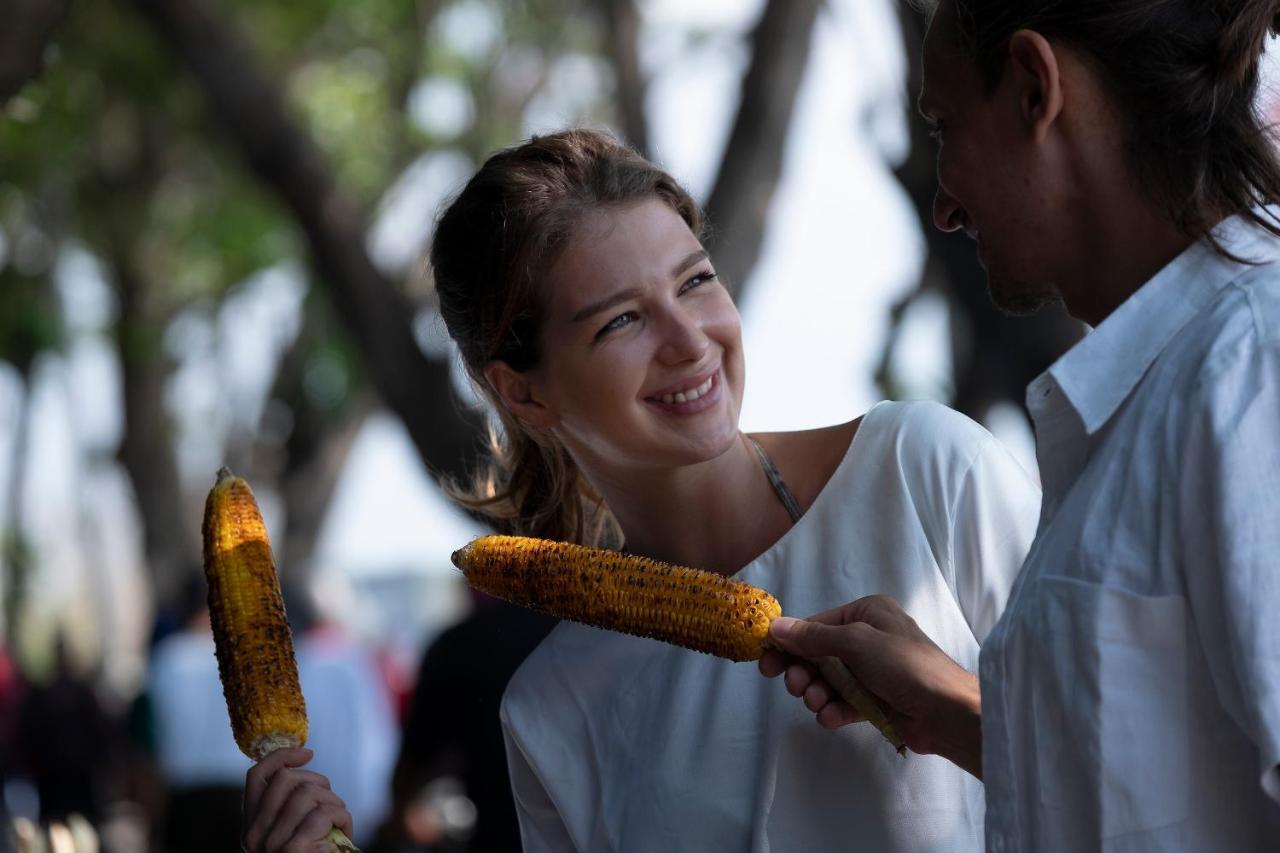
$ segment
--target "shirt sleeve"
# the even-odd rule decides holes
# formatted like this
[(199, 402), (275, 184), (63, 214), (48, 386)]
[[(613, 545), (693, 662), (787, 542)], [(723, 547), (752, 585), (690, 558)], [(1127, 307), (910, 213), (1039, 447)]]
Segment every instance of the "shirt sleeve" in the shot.
[(1194, 631), (1208, 663), (1220, 703), (1257, 748), (1261, 788), (1274, 800), (1280, 803), (1280, 618), (1280, 571), (1276, 571), (1280, 547), (1280, 333), (1274, 332), (1268, 343), (1255, 331), (1234, 354), (1206, 373), (1192, 406), (1186, 441), (1178, 459), (1169, 461), (1179, 490), (1178, 518), (1182, 563)]
[(531, 765), (508, 721), (504, 704), (502, 714), (502, 723), (514, 803), (519, 824), (523, 850), (527, 853), (560, 853), (576, 849), (562, 817), (553, 800)]
[(963, 478), (950, 511), (950, 574), (954, 593), (975, 638), (981, 644), (1005, 608), (1012, 585), (1021, 568), (1036, 533), (1041, 499), (1040, 489), (999, 440), (984, 432), (976, 453)]

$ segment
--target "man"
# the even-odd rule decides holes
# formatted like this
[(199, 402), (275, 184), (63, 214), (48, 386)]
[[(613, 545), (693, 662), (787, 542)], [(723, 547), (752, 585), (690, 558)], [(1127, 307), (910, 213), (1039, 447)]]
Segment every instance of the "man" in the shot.
[[(1001, 621), (986, 640), (977, 677), (947, 659), (895, 601), (873, 596), (802, 622), (779, 618), (772, 632), (780, 647), (803, 659), (836, 654), (889, 706), (891, 719), (913, 751), (943, 755), (986, 781), (990, 850), (1280, 850), (1280, 263), (1280, 225), (1270, 204), (1280, 203), (1280, 165), (1254, 110), (1262, 47), (1280, 11), (1273, 0), (941, 0), (926, 38), (921, 109), (936, 127), (939, 140), (937, 226), (973, 237), (997, 306), (1023, 313), (1060, 298), (1074, 316), (1097, 328), (1027, 390), (1045, 494), (1039, 531)], [(803, 664), (774, 652), (760, 662), (764, 675), (786, 674), (787, 685), (829, 728), (859, 719)]]

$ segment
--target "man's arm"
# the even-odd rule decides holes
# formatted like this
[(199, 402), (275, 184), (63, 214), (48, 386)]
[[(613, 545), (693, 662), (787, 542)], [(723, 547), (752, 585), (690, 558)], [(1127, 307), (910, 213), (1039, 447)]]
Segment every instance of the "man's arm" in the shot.
[(895, 729), (914, 753), (941, 755), (981, 780), (982, 774), (981, 700), (978, 679), (940, 650), (895, 600), (881, 596), (870, 596), (801, 621), (781, 616), (770, 625), (771, 638), (781, 651), (768, 651), (759, 663), (760, 672), (770, 678), (784, 673), (787, 690), (804, 701), (823, 727), (834, 728), (863, 719), (837, 696), (807, 661), (826, 656), (839, 657), (866, 688), (881, 700)]

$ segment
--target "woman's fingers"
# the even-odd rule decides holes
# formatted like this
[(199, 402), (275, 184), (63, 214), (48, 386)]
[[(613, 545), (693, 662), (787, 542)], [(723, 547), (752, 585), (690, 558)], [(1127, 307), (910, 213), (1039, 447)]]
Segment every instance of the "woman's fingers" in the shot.
[(323, 853), (330, 849), (325, 838), (333, 827), (340, 829), (350, 838), (353, 833), (350, 815), (345, 809), (329, 805), (318, 805), (303, 818), (299, 825), (296, 837), (280, 849), (280, 853)]
[[(252, 767), (246, 777), (244, 816), (243, 848), (250, 853), (274, 853), (297, 850), (327, 850), (324, 839), (332, 826), (338, 825), (350, 835), (351, 821), (342, 799), (331, 790), (329, 780), (321, 774), (300, 768), (312, 755), (310, 749), (277, 750)], [(312, 815), (318, 811), (332, 817), (334, 821), (318, 829), (313, 827)]]
[(289, 849), (298, 842), (308, 843), (323, 839), (333, 825), (332, 821), (321, 827), (317, 827), (316, 822), (311, 819), (317, 810), (335, 816), (335, 820), (346, 814), (345, 803), (327, 787), (322, 788), (308, 782), (296, 786), (290, 791), (265, 839), (265, 849), (270, 852)]
[(302, 767), (314, 756), (312, 750), (305, 748), (283, 748), (272, 752), (253, 765), (246, 774), (245, 793), (245, 801), (246, 807), (252, 804), (256, 805), (264, 793), (271, 778), (281, 769), (287, 767)]

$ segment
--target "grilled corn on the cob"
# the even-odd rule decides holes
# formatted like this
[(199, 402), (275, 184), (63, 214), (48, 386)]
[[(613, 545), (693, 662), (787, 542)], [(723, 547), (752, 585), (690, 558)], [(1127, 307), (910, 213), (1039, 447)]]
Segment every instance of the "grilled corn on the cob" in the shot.
[[(203, 559), (209, 590), (208, 600), (220, 677), (236, 744), (250, 759), (259, 760), (278, 748), (304, 746), (308, 731), (305, 705), (299, 681), (292, 640), (265, 526), (249, 485), (223, 467), (207, 499), (203, 523)], [(335, 828), (328, 835), (334, 849), (356, 850), (343, 832)]]
[(474, 587), (506, 600), (594, 626), (657, 639), (737, 661), (755, 660), (761, 656), (770, 621), (782, 612), (777, 600), (767, 592), (742, 582), (705, 571), (667, 564), (651, 559), (561, 542), (509, 536), (487, 536), (476, 540), (453, 554), (453, 560)]
[[(513, 536), (484, 536), (453, 553), (452, 560), (475, 588), (513, 603), (542, 610), (556, 616), (602, 628), (648, 637), (737, 661), (758, 660), (767, 646), (769, 623), (782, 612), (779, 602), (763, 589), (707, 571), (673, 565), (647, 558), (567, 543)], [(817, 663), (825, 679), (893, 744), (900, 754), (906, 749), (876, 700), (862, 688), (841, 661), (830, 657)]]

